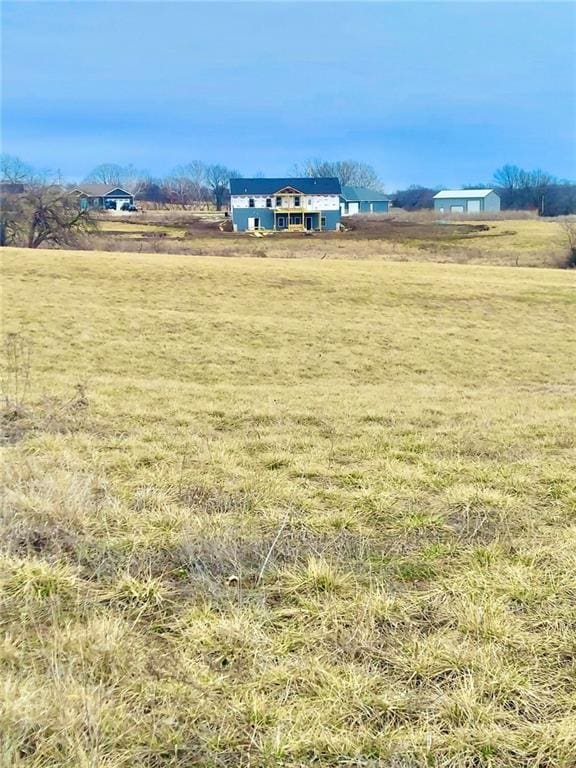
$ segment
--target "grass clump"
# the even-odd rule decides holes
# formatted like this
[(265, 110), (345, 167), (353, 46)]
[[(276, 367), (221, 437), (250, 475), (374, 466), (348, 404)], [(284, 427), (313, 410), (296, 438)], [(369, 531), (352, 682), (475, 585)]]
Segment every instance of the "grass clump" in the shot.
[(0, 584), (5, 596), (9, 599), (19, 598), (24, 602), (31, 598), (46, 599), (54, 596), (72, 598), (78, 589), (77, 578), (67, 563), (63, 562), (48, 563), (40, 560), (5, 558), (0, 565)]

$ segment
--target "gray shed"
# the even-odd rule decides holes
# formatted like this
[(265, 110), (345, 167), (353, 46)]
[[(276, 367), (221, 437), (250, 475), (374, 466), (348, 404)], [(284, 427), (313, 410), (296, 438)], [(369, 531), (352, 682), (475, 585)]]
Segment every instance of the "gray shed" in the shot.
[(439, 212), (472, 214), (486, 212), (498, 212), (501, 208), (499, 195), (492, 189), (462, 189), (458, 190), (444, 190), (437, 193), (434, 197), (434, 210)]
[(373, 189), (355, 186), (343, 185), (340, 198), (341, 212), (343, 216), (361, 213), (387, 213), (389, 209), (390, 199), (383, 193)]

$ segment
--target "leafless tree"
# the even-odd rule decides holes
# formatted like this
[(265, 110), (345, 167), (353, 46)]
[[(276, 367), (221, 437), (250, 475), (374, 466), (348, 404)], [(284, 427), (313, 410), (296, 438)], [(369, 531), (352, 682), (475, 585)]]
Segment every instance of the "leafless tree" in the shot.
[(540, 169), (536, 169), (529, 171), (520, 168), (514, 165), (505, 165), (495, 172), (493, 178), (494, 183), (499, 187), (503, 208), (527, 208), (539, 210), (541, 215), (548, 213), (549, 205), (549, 195), (552, 188), (558, 185), (558, 180), (550, 174)]
[(206, 166), (206, 179), (208, 186), (211, 191), (216, 208), (219, 212), (221, 210), (229, 190), (229, 182), (230, 178), (237, 178), (242, 176), (239, 172), (222, 165), (215, 164)]
[(132, 164), (122, 165), (111, 163), (106, 163), (96, 166), (83, 181), (93, 182), (120, 186), (133, 193), (137, 192), (139, 187), (146, 183), (150, 179), (150, 174), (146, 171), (135, 168)]
[(181, 165), (174, 169), (173, 175), (188, 179), (192, 184), (198, 187), (206, 186), (207, 182), (207, 167), (202, 161), (194, 160), (186, 164)]
[(528, 189), (532, 188), (537, 189), (542, 189), (556, 183), (556, 179), (550, 174), (540, 169), (535, 169), (531, 171), (527, 171), (514, 165), (505, 165), (494, 173), (493, 179), (495, 184), (500, 188), (510, 190)]
[(550, 174), (540, 169), (536, 169), (527, 173), (527, 186), (542, 190), (557, 182), (556, 179)]
[(527, 172), (515, 165), (506, 164), (494, 172), (493, 179), (496, 186), (500, 188), (512, 190), (513, 189), (520, 189), (526, 187), (529, 175)]
[(173, 201), (185, 207), (190, 204), (206, 202), (210, 199), (210, 192), (208, 188), (207, 173), (206, 165), (202, 162), (198, 160), (176, 167), (166, 182), (169, 194)]
[(309, 159), (301, 166), (296, 168), (296, 175), (300, 175), (312, 177), (337, 177), (342, 185), (360, 186), (383, 191), (383, 186), (375, 170), (368, 164), (354, 160), (328, 161), (317, 159)]
[(179, 205), (184, 209), (192, 204), (194, 196), (192, 186), (190, 182), (186, 177), (178, 175), (172, 175), (164, 180), (163, 185), (168, 201), (173, 204)]
[(121, 184), (123, 169), (121, 165), (110, 163), (104, 163), (95, 167), (86, 177), (84, 181), (89, 182), (107, 184)]
[(33, 175), (33, 171), (31, 167), (19, 158), (9, 154), (4, 153), (0, 155), (0, 176), (2, 181), (6, 181), (12, 183), (23, 183), (30, 179)]
[(57, 185), (35, 182), (28, 185), (24, 193), (11, 195), (3, 201), (1, 217), (1, 222), (5, 244), (31, 248), (37, 248), (41, 246), (73, 246), (78, 244), (81, 234), (93, 231), (94, 224), (89, 211), (80, 209), (77, 196)]

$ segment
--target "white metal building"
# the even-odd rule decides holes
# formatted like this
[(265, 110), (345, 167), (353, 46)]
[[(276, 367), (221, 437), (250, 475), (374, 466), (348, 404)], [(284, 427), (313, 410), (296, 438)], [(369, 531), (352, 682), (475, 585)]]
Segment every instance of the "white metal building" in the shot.
[(486, 212), (496, 212), (501, 210), (499, 195), (492, 189), (461, 189), (459, 190), (444, 190), (437, 193), (434, 197), (434, 209), (440, 212), (451, 213), (470, 214)]

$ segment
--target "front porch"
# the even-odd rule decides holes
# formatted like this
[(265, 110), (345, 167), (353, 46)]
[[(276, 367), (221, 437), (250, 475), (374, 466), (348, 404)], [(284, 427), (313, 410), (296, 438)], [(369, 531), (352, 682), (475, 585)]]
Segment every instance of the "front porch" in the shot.
[(320, 212), (316, 211), (308, 211), (303, 208), (276, 208), (274, 211), (274, 229), (278, 231), (293, 231), (297, 232), (308, 231), (322, 231), (322, 217)]

